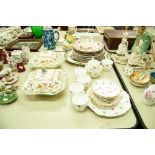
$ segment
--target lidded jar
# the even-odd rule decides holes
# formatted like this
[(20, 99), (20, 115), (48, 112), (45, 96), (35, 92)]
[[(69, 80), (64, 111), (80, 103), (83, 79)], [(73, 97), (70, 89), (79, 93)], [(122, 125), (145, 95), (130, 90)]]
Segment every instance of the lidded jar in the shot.
[(93, 58), (89, 61), (88, 62), (85, 66), (86, 69), (88, 74), (93, 78), (95, 78), (99, 77), (102, 71), (102, 66), (100, 62), (101, 61), (96, 60)]

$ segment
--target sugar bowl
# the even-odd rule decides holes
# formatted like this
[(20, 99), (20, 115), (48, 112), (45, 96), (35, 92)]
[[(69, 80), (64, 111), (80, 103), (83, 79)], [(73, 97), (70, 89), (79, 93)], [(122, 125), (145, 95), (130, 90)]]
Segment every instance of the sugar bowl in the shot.
[(111, 59), (107, 58), (106, 58), (102, 60), (102, 64), (103, 68), (104, 71), (108, 71), (112, 68), (113, 62)]

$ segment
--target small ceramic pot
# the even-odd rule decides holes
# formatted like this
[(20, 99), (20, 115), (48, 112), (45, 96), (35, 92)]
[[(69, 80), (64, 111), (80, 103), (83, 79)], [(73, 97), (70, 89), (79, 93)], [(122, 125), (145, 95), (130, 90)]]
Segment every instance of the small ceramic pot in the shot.
[(88, 96), (85, 94), (75, 94), (72, 96), (72, 100), (73, 108), (74, 106), (75, 110), (80, 111), (80, 112), (85, 110), (87, 107), (89, 100)]
[(125, 69), (124, 67), (124, 72), (126, 76), (131, 76), (133, 72), (133, 68), (128, 65), (126, 65)]
[(83, 84), (84, 85), (84, 89), (88, 89), (91, 83), (91, 77), (89, 75), (83, 74), (85, 75), (79, 76), (77, 77), (77, 81)]
[(83, 94), (84, 92), (84, 85), (82, 83), (78, 82), (74, 82), (70, 84), (72, 85), (69, 86), (69, 90), (71, 94), (80, 93), (78, 94)]
[(102, 62), (103, 69), (104, 71), (108, 71), (112, 68), (113, 62), (111, 59), (105, 58), (107, 59), (103, 59)]
[(150, 85), (144, 92), (144, 103), (147, 105), (151, 105), (155, 104), (155, 85)]
[(85, 67), (87, 71), (87, 72), (92, 78), (96, 78), (99, 77), (102, 71), (102, 66), (99, 61), (94, 59), (93, 57), (90, 61), (89, 60)]

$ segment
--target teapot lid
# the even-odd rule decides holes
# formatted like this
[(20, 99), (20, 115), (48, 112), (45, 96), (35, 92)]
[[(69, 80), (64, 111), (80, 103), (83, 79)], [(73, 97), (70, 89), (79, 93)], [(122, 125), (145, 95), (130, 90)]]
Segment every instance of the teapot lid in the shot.
[(102, 63), (109, 64), (113, 64), (113, 61), (111, 59), (107, 58), (106, 58), (102, 60)]
[(88, 61), (88, 64), (95, 65), (99, 65), (101, 63), (97, 60), (93, 58), (95, 57), (92, 57), (92, 59)]

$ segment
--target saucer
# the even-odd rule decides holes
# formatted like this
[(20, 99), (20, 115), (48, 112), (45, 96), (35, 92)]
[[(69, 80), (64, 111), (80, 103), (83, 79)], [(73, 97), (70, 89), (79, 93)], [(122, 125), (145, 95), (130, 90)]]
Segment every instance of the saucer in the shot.
[(13, 92), (8, 94), (6, 93), (0, 93), (0, 104), (2, 105), (9, 104), (16, 100), (17, 99), (17, 95), (16, 92)]

